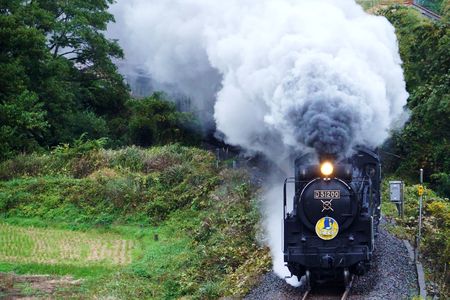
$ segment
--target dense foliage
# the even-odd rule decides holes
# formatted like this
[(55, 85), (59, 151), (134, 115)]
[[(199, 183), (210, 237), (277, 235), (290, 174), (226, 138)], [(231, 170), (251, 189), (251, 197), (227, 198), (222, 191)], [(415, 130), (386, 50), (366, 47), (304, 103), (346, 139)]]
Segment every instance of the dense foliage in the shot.
[[(0, 178), (9, 180), (24, 177), (19, 183), (13, 180), (1, 183), (0, 202), (0, 213), (7, 217), (41, 218), (61, 223), (65, 222), (75, 225), (79, 223), (94, 225), (109, 225), (116, 220), (126, 220), (131, 214), (137, 223), (143, 224), (156, 223), (164, 219), (167, 213), (186, 204), (202, 196), (216, 182), (210, 156), (204, 155), (196, 155), (195, 150), (174, 146), (162, 150), (156, 149), (145, 151), (135, 147), (131, 147), (115, 151), (101, 149), (102, 140), (80, 143), (73, 148), (68, 146), (59, 147), (50, 155), (19, 156), (2, 164)], [(189, 184), (194, 184), (189, 194), (181, 195), (185, 193)]]
[[(429, 189), (424, 198), (424, 213), (421, 250), (428, 274), (427, 279), (439, 285), (441, 296), (448, 296), (449, 280), (448, 271), (450, 256), (449, 224), (450, 220), (450, 203), (448, 199), (450, 195), (450, 53), (450, 1), (427, 1), (429, 7), (444, 14), (441, 21), (432, 21), (421, 16), (416, 10), (400, 6), (395, 6), (379, 11), (395, 26), (399, 42), (400, 54), (402, 58), (407, 88), (410, 95), (407, 106), (410, 111), (410, 118), (403, 130), (395, 132), (393, 136), (382, 148), (390, 154), (383, 159), (385, 172), (395, 172), (403, 178), (417, 183), (419, 167), (424, 169), (425, 180), (442, 198)], [(405, 191), (405, 219), (396, 218), (396, 225), (390, 229), (397, 235), (416, 244), (418, 212), (417, 186), (408, 186)], [(392, 204), (384, 203), (384, 213), (392, 217), (396, 214)], [(388, 199), (388, 180), (384, 180), (384, 199)]]
[(104, 35), (108, 23), (114, 21), (114, 17), (107, 10), (113, 0), (96, 0), (58, 1), (38, 0), (32, 1), (18, 0), (0, 1), (0, 161), (22, 152), (30, 152), (55, 146), (61, 143), (71, 142), (85, 133), (91, 138), (110, 137), (113, 145), (133, 144), (148, 145), (187, 140), (193, 139), (186, 133), (193, 129), (192, 120), (188, 115), (177, 113), (174, 106), (164, 101), (163, 95), (155, 95), (141, 102), (130, 99), (128, 88), (111, 59), (123, 58), (123, 53), (116, 41), (107, 39)]
[(380, 12), (395, 26), (399, 40), (400, 53), (402, 58), (407, 86), (410, 96), (407, 105), (411, 113), (410, 119), (403, 130), (395, 133), (393, 139), (385, 145), (385, 150), (395, 153), (397, 158), (390, 160), (386, 160), (386, 171), (396, 171), (400, 174), (416, 178), (418, 168), (423, 168), (427, 181), (431, 180), (434, 184), (435, 189), (443, 195), (449, 196), (450, 187), (448, 177), (450, 173), (450, 114), (450, 24), (446, 15), (441, 22), (434, 22), (425, 18), (413, 9), (399, 6), (395, 6)]
[(123, 139), (125, 140), (121, 143), (136, 145), (144, 147), (159, 144), (165, 144), (177, 141), (189, 145), (196, 145), (199, 141), (199, 135), (197, 134), (200, 130), (199, 126), (191, 113), (183, 113), (176, 110), (175, 104), (164, 100), (164, 94), (156, 93), (150, 97), (143, 99), (131, 99), (125, 104), (128, 112), (127, 120), (128, 124), (124, 131)]
[(87, 128), (103, 136), (106, 116), (119, 112), (127, 98), (128, 92), (122, 78), (117, 72), (111, 58), (122, 58), (122, 52), (116, 42), (107, 40), (102, 33), (113, 18), (107, 11), (110, 0), (88, 1), (47, 1), (43, 0), (33, 1), (14, 0), (1, 2), (0, 59), (0, 86), (1, 128), (0, 141), (3, 147), (1, 154), (2, 158), (14, 151), (25, 151), (34, 150), (39, 146), (54, 145), (72, 140), (80, 131)]

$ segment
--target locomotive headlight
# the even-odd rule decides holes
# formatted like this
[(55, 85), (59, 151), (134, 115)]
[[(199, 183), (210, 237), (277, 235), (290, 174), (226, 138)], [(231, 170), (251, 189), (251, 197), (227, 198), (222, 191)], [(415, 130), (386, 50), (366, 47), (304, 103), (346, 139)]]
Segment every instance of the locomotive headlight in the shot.
[(333, 165), (329, 162), (323, 162), (320, 168), (321, 173), (325, 176), (328, 176), (332, 174), (334, 170), (334, 169)]

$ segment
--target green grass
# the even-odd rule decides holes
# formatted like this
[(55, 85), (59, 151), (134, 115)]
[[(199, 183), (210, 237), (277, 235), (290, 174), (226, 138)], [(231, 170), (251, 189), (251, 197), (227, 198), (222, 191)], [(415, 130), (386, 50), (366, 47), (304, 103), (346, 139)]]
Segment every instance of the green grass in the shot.
[(75, 278), (85, 279), (88, 278), (97, 278), (108, 274), (114, 271), (114, 268), (107, 267), (103, 266), (83, 266), (85, 267), (71, 265), (57, 264), (58, 265), (53, 264), (51, 265), (35, 263), (14, 263), (0, 262), (0, 272), (9, 273), (13, 273), (21, 275), (34, 274), (39, 274), (61, 276), (72, 276)]
[[(203, 150), (175, 145), (146, 149), (131, 147), (115, 151), (100, 149), (81, 151), (65, 147), (46, 155), (21, 156), (0, 164), (0, 206), (0, 273), (66, 275), (81, 279), (83, 283), (78, 292), (80, 297), (92, 298), (143, 299), (171, 299), (185, 297), (192, 299), (212, 299), (224, 296), (243, 296), (256, 281), (257, 275), (269, 269), (270, 261), (267, 249), (259, 246), (256, 237), (259, 230), (259, 211), (255, 193), (245, 172), (216, 168), (214, 156)], [(26, 293), (33, 291), (25, 286)]]
[[(139, 227), (127, 226), (119, 226), (108, 229), (95, 229), (84, 231), (76, 231), (64, 229), (53, 229), (47, 224), (41, 228), (12, 225), (7, 223), (27, 223), (26, 220), (5, 220), (0, 223), (0, 272), (7, 273), (11, 272), (24, 275), (31, 274), (41, 274), (63, 276), (68, 276), (84, 279), (83, 290), (84, 295), (113, 295), (123, 298), (133, 298), (137, 291), (128, 289), (140, 289), (151, 286), (151, 297), (147, 291), (145, 296), (156, 299), (170, 295), (180, 295), (181, 286), (177, 284), (170, 284), (172, 278), (179, 275), (184, 266), (197, 263), (199, 258), (192, 250), (193, 236), (180, 229), (180, 223), (183, 229), (194, 227), (199, 220), (197, 212), (188, 210), (174, 214), (165, 224), (144, 229)], [(131, 245), (124, 254), (118, 247), (123, 241), (127, 241)], [(39, 295), (38, 291), (33, 295)]]
[[(75, 298), (87, 294), (102, 278), (106, 278), (130, 265), (133, 257), (141, 255), (142, 251), (142, 245), (140, 241), (144, 235), (139, 228), (129, 228), (125, 227), (114, 230), (100, 229), (93, 229), (85, 231), (75, 231), (67, 229), (59, 229), (51, 228), (51, 224), (47, 224), (33, 220), (27, 222), (23, 219), (0, 220), (0, 273), (13, 274), (17, 276), (39, 275), (66, 276), (76, 279), (81, 279), (81, 286), (73, 286), (64, 282), (51, 284), (54, 289), (51, 293), (47, 290), (31, 286), (29, 282), (23, 282), (13, 285), (14, 293), (20, 292), (20, 295), (47, 298), (64, 298), (69, 295)], [(24, 225), (28, 223), (38, 223), (45, 226), (37, 227)], [(22, 223), (21, 226), (8, 223)], [(3, 296), (8, 297), (7, 292)]]
[(122, 272), (113, 277), (105, 278), (104, 283), (94, 290), (94, 294), (106, 295), (111, 297), (126, 298), (130, 298), (139, 297), (139, 290), (145, 290), (144, 294), (149, 298), (158, 299), (177, 297), (182, 296), (184, 288), (177, 282), (184, 270), (190, 266), (198, 264), (201, 257), (197, 255), (192, 247), (194, 241), (193, 235), (188, 233), (189, 229), (193, 227), (200, 222), (198, 212), (188, 210), (181, 212), (175, 213), (163, 224), (150, 230), (150, 234), (143, 238), (144, 251), (127, 269), (123, 269)]

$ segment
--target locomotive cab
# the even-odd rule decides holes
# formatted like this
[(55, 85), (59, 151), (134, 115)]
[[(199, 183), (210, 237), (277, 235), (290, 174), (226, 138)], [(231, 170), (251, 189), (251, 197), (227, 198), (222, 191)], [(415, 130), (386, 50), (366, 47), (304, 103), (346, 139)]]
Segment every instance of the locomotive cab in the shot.
[(374, 152), (364, 148), (357, 148), (351, 158), (343, 160), (327, 160), (315, 165), (306, 164), (307, 159), (303, 157), (296, 160), (295, 165), (295, 190), (292, 211), (286, 213), (286, 198), (284, 212), (284, 259), (291, 273), (299, 278), (306, 274), (311, 274), (314, 280), (319, 281), (341, 277), (346, 272), (360, 275), (366, 272), (370, 266), (370, 262), (374, 248), (374, 240), (379, 218), (380, 195), (379, 191), (380, 179), (380, 164), (378, 155)]

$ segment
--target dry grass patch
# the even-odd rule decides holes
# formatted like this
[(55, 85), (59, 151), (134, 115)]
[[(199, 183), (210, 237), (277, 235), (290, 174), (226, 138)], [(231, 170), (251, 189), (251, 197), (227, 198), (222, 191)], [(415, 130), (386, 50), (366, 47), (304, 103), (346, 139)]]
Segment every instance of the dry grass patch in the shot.
[(132, 252), (135, 247), (135, 241), (129, 239), (125, 239), (120, 235), (111, 233), (85, 232), (81, 232), (65, 230), (14, 226), (0, 222), (0, 261), (12, 263), (34, 263), (51, 265), (58, 264), (82, 266), (100, 265), (103, 266), (117, 266), (131, 264), (132, 256)]

